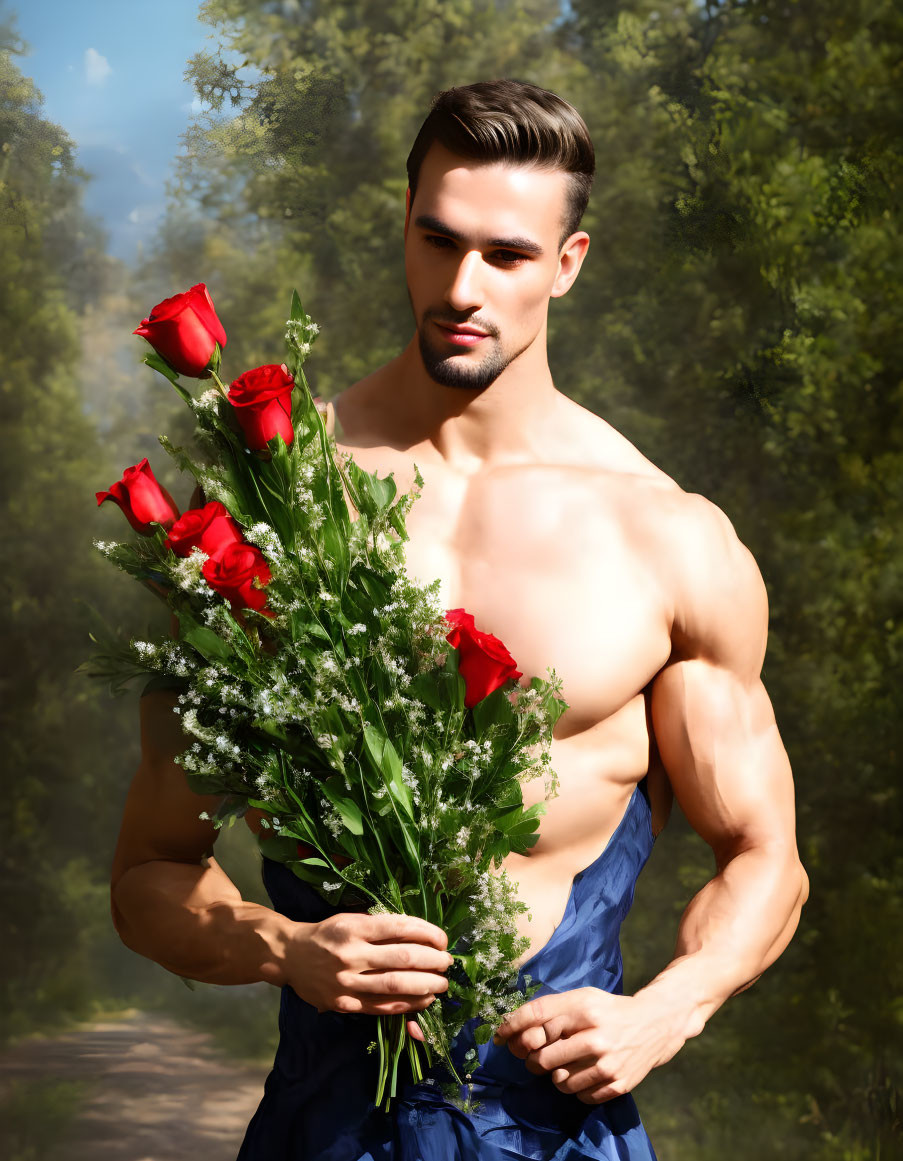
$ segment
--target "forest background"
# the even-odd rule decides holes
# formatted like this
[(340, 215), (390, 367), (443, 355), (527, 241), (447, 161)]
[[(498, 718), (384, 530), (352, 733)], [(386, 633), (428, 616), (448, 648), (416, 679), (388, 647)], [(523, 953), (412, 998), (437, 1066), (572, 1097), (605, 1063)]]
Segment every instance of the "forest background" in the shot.
[[(132, 633), (155, 615), (152, 601), (94, 557), (91, 540), (123, 531), (92, 496), (145, 454), (183, 503), (190, 488), (173, 476), (155, 435), (184, 423), (174, 401), (139, 363), (142, 345), (128, 334), (155, 301), (204, 280), (229, 334), (228, 367), (238, 371), (278, 358), (288, 296), (295, 285), (323, 331), (309, 363), (313, 388), (328, 397), (395, 354), (411, 335), (401, 244), (406, 152), (436, 90), (506, 74), (553, 88), (582, 110), (597, 146), (598, 176), (584, 224), (594, 242), (577, 286), (551, 308), (550, 361), (558, 387), (611, 422), (678, 482), (720, 504), (758, 560), (770, 594), (771, 630), (764, 675), (797, 779), (800, 846), (813, 886), (797, 938), (777, 965), (637, 1090), (638, 1103), (662, 1161), (901, 1158), (903, 959), (899, 693), (903, 663), (903, 368), (901, 198), (903, 191), (903, 9), (892, 0), (379, 0), (208, 0), (201, 12), (223, 46), (186, 63), (203, 106), (186, 135), (163, 224), (138, 265), (112, 259), (102, 225), (81, 208), (86, 181), (67, 134), (45, 117), (11, 18), (0, 29), (0, 403), (6, 559), (1, 643), (6, 662), (0, 705), (6, 775), (0, 800), (0, 1030), (7, 1039), (136, 1004), (211, 1028), (236, 1056), (273, 1050), (276, 990), (187, 988), (120, 946), (109, 923), (107, 874), (127, 782), (136, 760), (136, 705), (74, 672), (86, 655), (93, 610)], [(637, 988), (669, 959), (680, 911), (712, 871), (709, 851), (676, 816), (658, 842), (624, 933), (628, 991)], [(254, 851), (235, 830), (222, 838), (224, 862), (250, 897), (261, 898)]]

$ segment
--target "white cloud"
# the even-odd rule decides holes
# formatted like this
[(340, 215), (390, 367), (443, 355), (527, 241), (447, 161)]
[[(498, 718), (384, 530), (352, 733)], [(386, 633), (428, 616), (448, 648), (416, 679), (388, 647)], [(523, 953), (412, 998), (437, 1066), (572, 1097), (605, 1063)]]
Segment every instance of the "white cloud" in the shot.
[(102, 85), (113, 71), (107, 59), (94, 48), (88, 48), (84, 55), (84, 68), (85, 80), (89, 85), (98, 86)]
[(165, 202), (150, 204), (139, 204), (127, 214), (127, 221), (134, 226), (144, 227), (153, 224), (161, 218), (165, 210)]
[(193, 115), (197, 115), (209, 111), (210, 105), (196, 96), (191, 101), (181, 105), (181, 110), (186, 113)]

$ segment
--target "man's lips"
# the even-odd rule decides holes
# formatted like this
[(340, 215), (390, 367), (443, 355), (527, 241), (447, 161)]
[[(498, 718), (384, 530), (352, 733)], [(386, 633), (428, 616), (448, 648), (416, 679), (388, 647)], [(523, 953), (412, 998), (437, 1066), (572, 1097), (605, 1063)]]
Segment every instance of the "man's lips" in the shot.
[(471, 327), (446, 324), (435, 322), (435, 324), (442, 333), (444, 338), (455, 345), (466, 346), (472, 346), (487, 336), (487, 333)]

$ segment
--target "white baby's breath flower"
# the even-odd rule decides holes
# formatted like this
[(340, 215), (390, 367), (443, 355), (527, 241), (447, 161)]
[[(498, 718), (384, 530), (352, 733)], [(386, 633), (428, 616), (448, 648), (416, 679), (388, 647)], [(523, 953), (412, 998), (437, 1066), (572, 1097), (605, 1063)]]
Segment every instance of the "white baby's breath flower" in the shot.
[(259, 547), (267, 556), (278, 557), (283, 555), (282, 545), (276, 532), (270, 525), (264, 522), (257, 522), (245, 531), (245, 537), (249, 542)]
[(210, 591), (203, 573), (203, 565), (208, 559), (208, 555), (196, 548), (186, 557), (180, 558), (171, 568), (171, 575), (178, 588), (184, 591), (202, 593)]
[(221, 397), (218, 389), (208, 389), (199, 396), (193, 403), (195, 410), (202, 411), (215, 411), (218, 405), (218, 402)]

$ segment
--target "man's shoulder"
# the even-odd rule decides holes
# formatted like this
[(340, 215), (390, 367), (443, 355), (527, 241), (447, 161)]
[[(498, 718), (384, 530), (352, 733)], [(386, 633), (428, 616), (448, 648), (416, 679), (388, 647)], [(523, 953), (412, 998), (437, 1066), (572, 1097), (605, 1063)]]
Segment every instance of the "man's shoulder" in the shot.
[(393, 370), (399, 360), (395, 359), (335, 394), (331, 400), (336, 418), (336, 424), (349, 445), (368, 447), (378, 443), (390, 446), (393, 442), (393, 430), (398, 418), (392, 405), (394, 401), (392, 392), (388, 390)]
[(582, 434), (580, 460), (600, 481), (609, 480), (636, 514), (644, 533), (658, 531), (664, 544), (674, 550), (676, 542), (686, 547), (675, 555), (690, 564), (702, 557), (710, 562), (731, 554), (739, 543), (732, 523), (723, 510), (702, 494), (686, 491), (677, 481), (645, 455), (629, 438), (600, 416), (570, 400)]
[(703, 657), (716, 664), (727, 664), (756, 674), (760, 670), (767, 637), (768, 601), (764, 581), (751, 551), (740, 539), (732, 522), (720, 507), (704, 496), (677, 488), (662, 492), (656, 530), (663, 571), (667, 579), (672, 610), (672, 641), (677, 655)]
[(631, 489), (678, 489), (676, 482), (656, 465), (626, 436), (600, 415), (560, 392), (558, 396), (559, 407), (550, 426), (553, 440), (562, 460), (570, 466), (602, 481), (617, 481), (625, 495), (629, 496)]
[(621, 523), (638, 553), (654, 571), (668, 609), (676, 653), (703, 655), (719, 663), (740, 653), (754, 666), (767, 636), (768, 606), (765, 584), (752, 553), (740, 539), (730, 518), (716, 503), (699, 493), (688, 491), (639, 451), (627, 438), (599, 417), (589, 413), (584, 428), (593, 440), (596, 451), (593, 474), (598, 476), (600, 500), (616, 498), (621, 511)]

